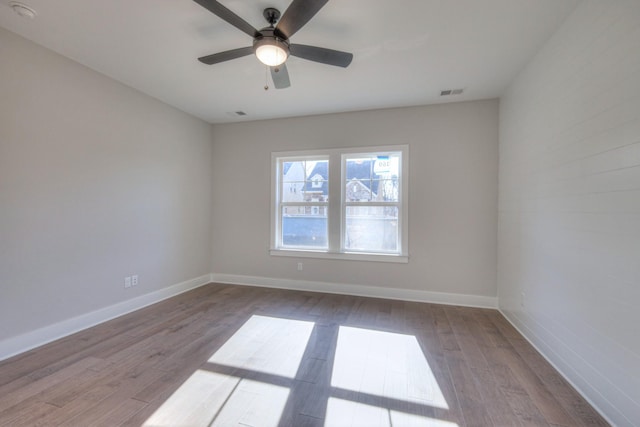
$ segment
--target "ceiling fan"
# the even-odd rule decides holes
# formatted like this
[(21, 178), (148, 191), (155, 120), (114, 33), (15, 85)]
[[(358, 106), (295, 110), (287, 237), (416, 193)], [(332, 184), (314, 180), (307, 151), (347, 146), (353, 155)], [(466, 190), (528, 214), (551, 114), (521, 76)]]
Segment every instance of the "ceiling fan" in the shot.
[(267, 8), (262, 12), (270, 26), (258, 30), (237, 15), (215, 0), (194, 0), (194, 1), (253, 38), (253, 45), (217, 53), (198, 58), (200, 62), (210, 65), (253, 54), (264, 64), (270, 68), (273, 81), (277, 90), (291, 86), (285, 62), (290, 55), (325, 64), (346, 68), (351, 62), (354, 54), (320, 47), (290, 43), (290, 37), (299, 30), (326, 4), (329, 0), (293, 0), (282, 16), (276, 8)]

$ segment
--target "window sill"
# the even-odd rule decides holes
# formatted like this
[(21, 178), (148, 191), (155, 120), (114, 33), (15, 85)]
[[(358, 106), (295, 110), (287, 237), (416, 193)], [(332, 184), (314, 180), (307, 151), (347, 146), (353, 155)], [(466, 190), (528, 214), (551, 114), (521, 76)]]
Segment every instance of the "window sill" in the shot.
[(271, 249), (269, 254), (273, 256), (326, 259), (352, 261), (365, 261), (378, 262), (401, 263), (409, 263), (409, 257), (405, 255), (377, 254), (375, 253), (351, 253), (333, 252), (305, 250)]

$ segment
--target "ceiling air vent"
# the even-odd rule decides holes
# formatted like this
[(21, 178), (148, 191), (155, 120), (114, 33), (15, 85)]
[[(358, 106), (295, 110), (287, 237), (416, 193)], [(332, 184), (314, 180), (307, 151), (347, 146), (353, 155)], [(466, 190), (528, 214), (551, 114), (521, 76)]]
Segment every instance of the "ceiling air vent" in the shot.
[(458, 95), (462, 94), (464, 90), (462, 89), (448, 89), (446, 90), (441, 90), (440, 95), (441, 96), (447, 96)]
[(23, 3), (16, 1), (10, 1), (8, 4), (13, 10), (16, 13), (20, 16), (24, 18), (28, 18), (33, 19), (37, 14), (35, 10), (29, 6)]
[(243, 116), (247, 116), (247, 113), (243, 111), (236, 111), (232, 112), (227, 112), (226, 114), (231, 117)]

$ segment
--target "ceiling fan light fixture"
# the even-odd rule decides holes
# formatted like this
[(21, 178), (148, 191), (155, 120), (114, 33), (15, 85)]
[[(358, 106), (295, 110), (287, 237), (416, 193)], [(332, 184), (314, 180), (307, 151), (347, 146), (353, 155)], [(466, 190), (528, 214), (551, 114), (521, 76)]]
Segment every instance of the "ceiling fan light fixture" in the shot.
[(284, 42), (275, 37), (266, 37), (258, 40), (254, 44), (254, 49), (256, 57), (264, 64), (268, 66), (277, 66), (283, 64), (287, 59), (289, 55), (289, 46)]

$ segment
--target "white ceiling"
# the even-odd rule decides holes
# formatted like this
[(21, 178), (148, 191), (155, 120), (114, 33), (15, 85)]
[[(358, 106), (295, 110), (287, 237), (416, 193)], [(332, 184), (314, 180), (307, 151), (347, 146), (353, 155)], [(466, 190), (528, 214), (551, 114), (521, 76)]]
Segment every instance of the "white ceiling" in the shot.
[[(251, 38), (190, 0), (21, 0), (38, 12), (35, 19), (20, 18), (8, 5), (8, 0), (0, 0), (0, 26), (204, 120), (215, 123), (427, 104), (499, 97), (518, 72), (568, 16), (580, 0), (332, 0), (304, 27), (291, 38), (293, 43), (313, 45), (352, 52), (355, 58), (347, 69), (310, 62), (293, 56), (287, 62), (291, 83), (291, 88), (265, 91), (265, 68), (253, 55), (211, 66), (201, 64), (196, 58), (207, 54), (251, 45)], [(275, 7), (284, 12), (291, 0), (220, 0), (223, 4), (257, 28), (267, 26), (261, 11), (267, 7)], [(440, 89), (465, 88), (464, 95), (440, 98)], [(242, 119), (229, 113), (242, 110), (248, 115)]]

